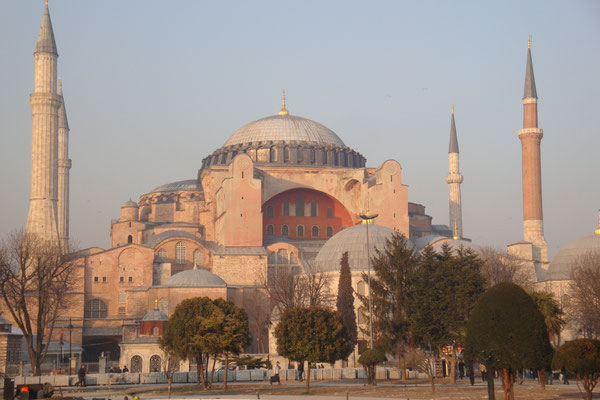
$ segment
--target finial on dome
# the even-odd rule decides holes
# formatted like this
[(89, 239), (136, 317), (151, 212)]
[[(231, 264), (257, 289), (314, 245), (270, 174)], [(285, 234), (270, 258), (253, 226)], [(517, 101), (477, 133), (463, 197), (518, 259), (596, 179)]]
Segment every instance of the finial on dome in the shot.
[(454, 221), (454, 233), (453, 240), (460, 240), (460, 238), (458, 234), (457, 223), (456, 218)]
[(278, 115), (282, 116), (289, 115), (289, 113), (287, 109), (286, 110), (285, 95), (285, 91), (283, 88), (282, 93), (282, 107), (278, 114)]
[(158, 310), (159, 309), (158, 306), (158, 299), (155, 299), (154, 302), (154, 310)]
[(529, 35), (528, 38), (528, 49), (532, 48), (531, 47), (531, 35)]
[(599, 211), (599, 216), (598, 227), (595, 231), (596, 236), (597, 235), (600, 235), (600, 209)]

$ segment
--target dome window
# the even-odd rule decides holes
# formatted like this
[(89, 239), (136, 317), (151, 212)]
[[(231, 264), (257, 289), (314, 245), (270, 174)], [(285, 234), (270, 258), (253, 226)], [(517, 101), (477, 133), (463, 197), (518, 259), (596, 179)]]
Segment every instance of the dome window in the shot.
[(288, 164), (290, 156), (289, 147), (284, 147), (283, 152), (283, 162)]
[(271, 147), (269, 151), (269, 162), (273, 163), (274, 162), (276, 161), (276, 151), (274, 147)]
[(302, 163), (303, 161), (303, 149), (300, 147), (298, 147), (297, 150), (297, 161), (298, 163)]

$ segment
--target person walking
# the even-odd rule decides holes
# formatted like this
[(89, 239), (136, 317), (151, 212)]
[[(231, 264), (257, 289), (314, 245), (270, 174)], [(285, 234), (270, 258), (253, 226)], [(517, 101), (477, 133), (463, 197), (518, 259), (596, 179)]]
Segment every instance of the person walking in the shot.
[(486, 381), (487, 373), (487, 369), (485, 365), (484, 364), (480, 364), (479, 367), (480, 368), (482, 381)]
[(85, 379), (86, 373), (85, 369), (83, 365), (82, 364), (80, 368), (78, 371), (78, 381), (77, 385), (83, 387), (85, 386)]
[(280, 372), (281, 368), (280, 363), (281, 362), (277, 361), (273, 369), (274, 374), (273, 375), (271, 378), (270, 383), (271, 385), (273, 382), (277, 382), (279, 384), (281, 384), (280, 379)]
[(304, 365), (304, 361), (303, 363), (302, 361), (298, 363), (298, 379), (299, 381), (303, 381)]

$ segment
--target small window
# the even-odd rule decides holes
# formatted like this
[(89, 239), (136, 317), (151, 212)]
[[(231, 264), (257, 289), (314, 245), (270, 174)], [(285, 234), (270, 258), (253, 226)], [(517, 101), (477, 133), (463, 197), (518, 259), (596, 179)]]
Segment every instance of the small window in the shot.
[(289, 216), (289, 214), (290, 204), (288, 200), (284, 200), (283, 202), (282, 213), (283, 216)]
[(303, 237), (304, 235), (304, 226), (302, 225), (298, 225), (297, 228), (297, 237)]
[(332, 207), (328, 207), (327, 210), (327, 218), (333, 218), (333, 209)]
[(102, 282), (105, 283), (107, 282), (107, 277), (102, 277)]
[(333, 235), (333, 227), (329, 226), (328, 226), (326, 230), (326, 233), (327, 237), (332, 237)]
[(122, 276), (119, 278), (121, 283), (125, 282), (124, 281), (124, 277)]
[(274, 162), (276, 161), (276, 151), (274, 147), (271, 147), (269, 153), (269, 161), (273, 163)]
[(126, 314), (126, 307), (118, 307), (118, 313), (119, 315), (123, 315)]
[(319, 237), (319, 227), (316, 225), (312, 227), (311, 232), (312, 237)]
[(133, 239), (132, 235), (128, 235), (127, 243), (130, 244), (132, 244), (133, 240)]
[(289, 236), (289, 229), (288, 225), (282, 225), (281, 230), (281, 235), (284, 236)]
[(94, 277), (94, 282), (99, 282), (99, 277)]
[(183, 211), (185, 210), (185, 206), (183, 202), (179, 201), (177, 201), (176, 204), (176, 211)]
[(274, 216), (274, 209), (272, 205), (268, 205), (266, 208), (267, 217), (269, 218), (273, 218)]
[(316, 201), (311, 201), (311, 216), (314, 217), (318, 216), (318, 206)]
[(274, 235), (274, 226), (270, 224), (268, 226), (267, 224), (266, 234), (269, 235)]
[(128, 277), (128, 282), (131, 282), (129, 283), (133, 282), (133, 277), (129, 276), (131, 277)]
[(175, 259), (175, 263), (178, 264), (185, 264), (186, 260), (186, 247), (184, 243), (182, 242), (178, 242), (175, 247), (176, 256)]

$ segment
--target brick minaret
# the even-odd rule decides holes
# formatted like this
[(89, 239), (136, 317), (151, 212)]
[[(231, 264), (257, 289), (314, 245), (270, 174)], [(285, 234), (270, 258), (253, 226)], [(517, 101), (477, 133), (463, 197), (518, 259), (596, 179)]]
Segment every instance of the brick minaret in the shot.
[(59, 238), (61, 242), (61, 248), (68, 251), (69, 229), (69, 183), (71, 164), (68, 151), (69, 143), (69, 133), (70, 133), (62, 89), (62, 82), (59, 81), (59, 95), (61, 100), (61, 104), (58, 111), (58, 198), (57, 209)]
[(455, 228), (455, 235), (459, 237), (463, 237), (462, 211), (461, 198), (461, 191), (460, 186), (463, 181), (463, 177), (460, 173), (459, 168), (459, 150), (455, 124), (454, 109), (452, 105), (451, 126), (450, 132), (449, 153), (448, 157), (449, 161), (449, 173), (445, 180), (449, 185), (449, 226)]
[(538, 249), (541, 261), (547, 260), (547, 246), (544, 238), (543, 225), (542, 196), (541, 163), (540, 145), (543, 134), (543, 130), (538, 127), (537, 96), (529, 38), (528, 45), (527, 62), (523, 102), (524, 111), (523, 128), (518, 132), (522, 147), (522, 165), (524, 240), (530, 242)]

